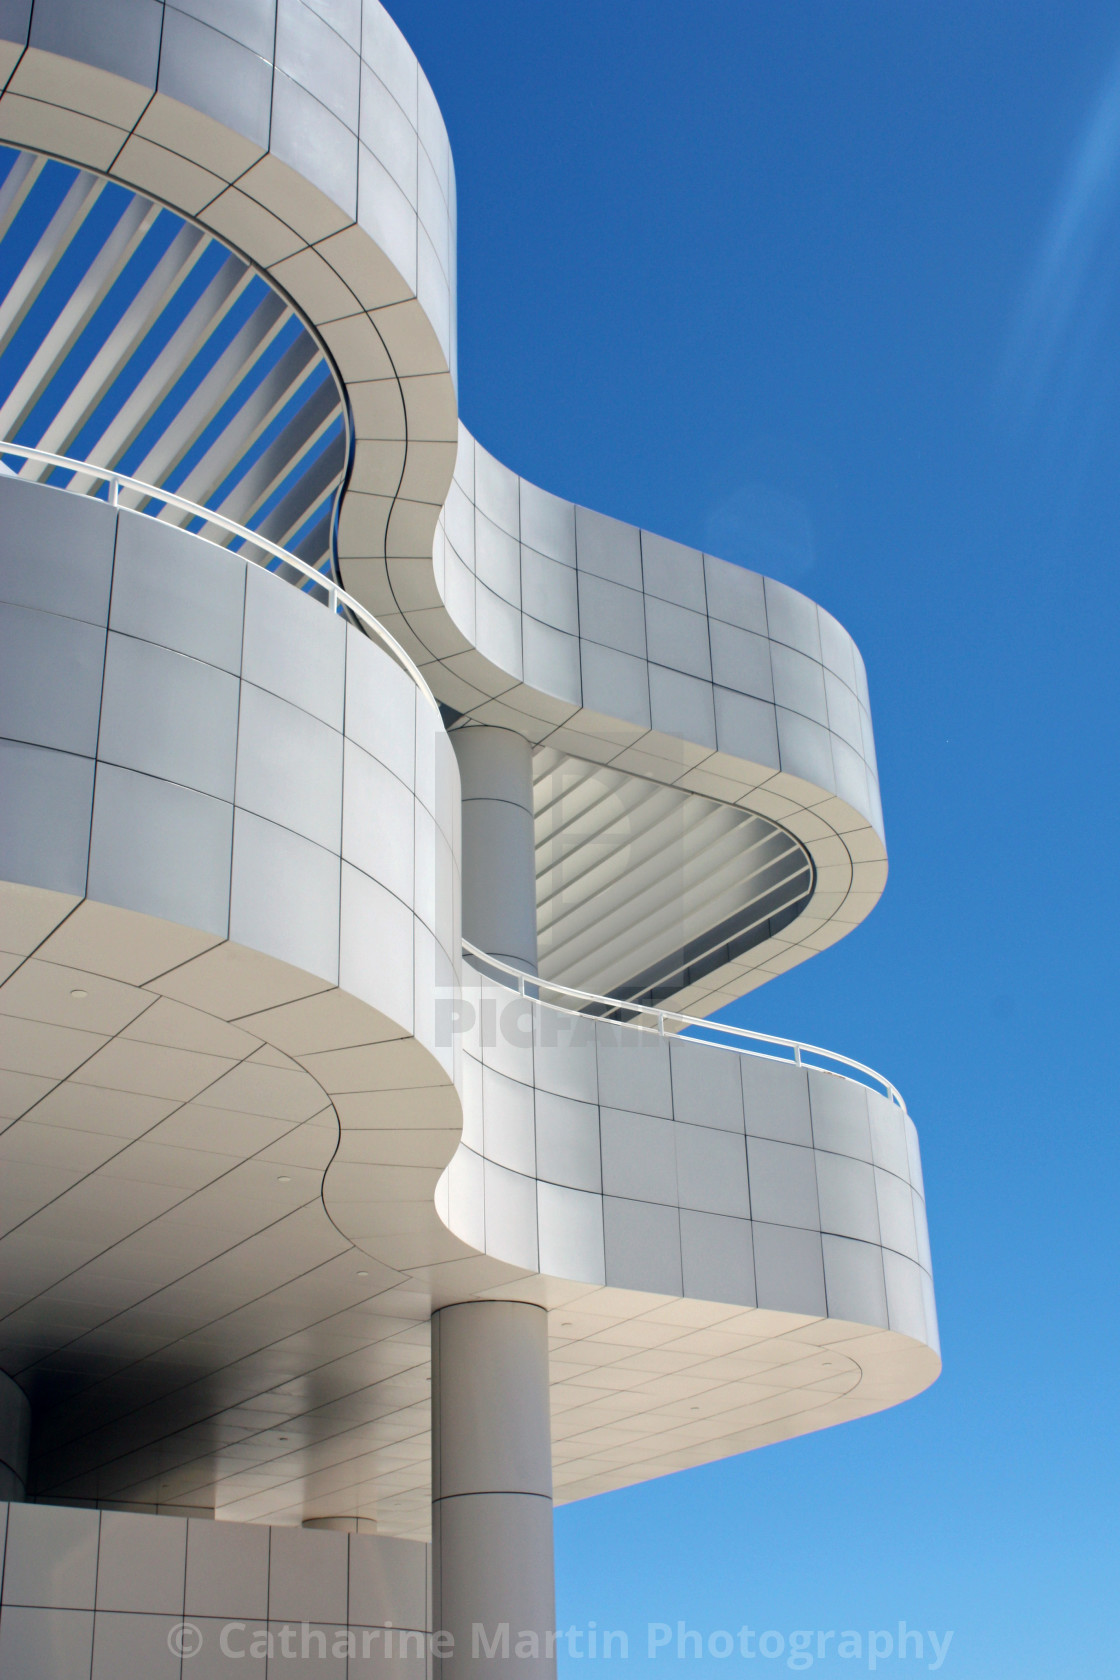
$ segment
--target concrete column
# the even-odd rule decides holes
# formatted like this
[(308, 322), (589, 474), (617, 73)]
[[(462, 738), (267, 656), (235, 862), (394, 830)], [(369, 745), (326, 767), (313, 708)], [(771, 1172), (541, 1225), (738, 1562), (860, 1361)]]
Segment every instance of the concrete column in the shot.
[(532, 973), (537, 972), (536, 903), (533, 807), (532, 750), (525, 738), (505, 728), (469, 725), (452, 731), (450, 736), (458, 761), (462, 787), (462, 916), (464, 937), (483, 951)]
[(534, 1304), (478, 1300), (441, 1308), (432, 1319), (433, 1629), (452, 1635), (454, 1652), (435, 1661), (437, 1680), (460, 1680), (490, 1672), (531, 1680), (555, 1680), (556, 1664), (551, 1634), (555, 1627), (547, 1314)]
[(25, 1498), (28, 1473), (31, 1410), (28, 1398), (21, 1388), (6, 1374), (0, 1372), (0, 1501), (21, 1501)]

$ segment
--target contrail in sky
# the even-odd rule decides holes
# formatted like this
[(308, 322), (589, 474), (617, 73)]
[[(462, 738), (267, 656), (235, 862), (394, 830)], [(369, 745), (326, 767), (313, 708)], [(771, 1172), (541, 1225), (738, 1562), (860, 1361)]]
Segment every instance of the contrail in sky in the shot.
[[(1001, 384), (1004, 410), (1020, 430), (1035, 421), (1044, 411), (1063, 431), (1076, 410), (1100, 403), (1100, 375), (1094, 356), (1108, 309), (1115, 296), (1120, 245), (1120, 55), (1116, 56), (1077, 146), (1013, 321)], [(1085, 386), (1097, 386), (1093, 397)]]

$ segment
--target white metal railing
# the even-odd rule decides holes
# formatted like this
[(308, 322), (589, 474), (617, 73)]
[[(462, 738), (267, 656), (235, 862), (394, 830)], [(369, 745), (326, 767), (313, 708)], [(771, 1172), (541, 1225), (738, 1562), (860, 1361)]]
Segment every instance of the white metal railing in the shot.
[[(340, 608), (354, 617), (362, 628), (407, 672), (426, 701), (438, 712), (438, 704), (420, 670), (398, 641), (364, 606), (324, 574), (270, 540), (214, 510), (192, 502), (168, 490), (92, 463), (58, 455), (33, 447), (0, 440), (0, 458), (10, 455), (69, 471), (96, 484), (106, 483), (109, 506), (119, 507), (121, 490), (165, 504), (216, 527), (255, 547), (299, 575), (300, 579), (311, 583), (330, 610), (336, 614)], [(84, 486), (65, 486), (80, 494), (90, 493)]]
[[(813, 1045), (626, 1000), (589, 992), (529, 975), (463, 941), (464, 954), (498, 975), (523, 997), (548, 1003), (570, 1014), (618, 1019), (665, 1037), (668, 1030), (707, 1035), (701, 1042), (712, 1042), (736, 1051), (843, 1074), (881, 1091), (905, 1112), (905, 1103), (894, 1085), (877, 1071), (853, 1059)], [(14, 442), (0, 441), (0, 457), (8, 455), (72, 472), (77, 477), (107, 485), (108, 505), (118, 507), (122, 490), (165, 504), (224, 531), (275, 559), (314, 587), (333, 613), (342, 608), (407, 672), (426, 701), (438, 712), (438, 704), (421, 672), (397, 641), (364, 606), (325, 575), (277, 544), (220, 513), (166, 490), (108, 468)], [(565, 1000), (552, 1004), (552, 996)], [(83, 486), (76, 493), (89, 493)]]
[[(599, 1019), (612, 1018), (665, 1037), (667, 1031), (697, 1033), (713, 1036), (692, 1041), (708, 1042), (745, 1054), (752, 1054), (847, 1077), (878, 1090), (906, 1112), (906, 1105), (894, 1085), (877, 1071), (849, 1057), (812, 1045), (618, 998), (593, 993), (540, 978), (485, 953), (463, 939), (463, 952), (469, 959), (502, 977), (498, 980), (523, 997), (570, 1013)], [(553, 996), (566, 1001), (554, 1004)]]

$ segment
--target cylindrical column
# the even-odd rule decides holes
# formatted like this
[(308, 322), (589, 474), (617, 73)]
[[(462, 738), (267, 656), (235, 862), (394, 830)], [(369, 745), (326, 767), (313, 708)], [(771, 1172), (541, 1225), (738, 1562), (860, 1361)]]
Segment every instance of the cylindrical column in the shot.
[(475, 1301), (441, 1308), (432, 1318), (433, 1628), (450, 1638), (434, 1644), (438, 1680), (465, 1680), (481, 1671), (506, 1673), (528, 1680), (554, 1680), (556, 1669), (547, 1315), (539, 1306), (519, 1302)]
[(0, 1501), (21, 1501), (25, 1498), (28, 1473), (31, 1410), (28, 1397), (13, 1379), (4, 1373), (0, 1373)]
[(462, 916), (464, 937), (483, 951), (532, 973), (537, 971), (536, 902), (533, 809), (532, 749), (528, 741), (508, 728), (469, 726), (451, 731), (450, 737), (458, 759), (462, 790)]

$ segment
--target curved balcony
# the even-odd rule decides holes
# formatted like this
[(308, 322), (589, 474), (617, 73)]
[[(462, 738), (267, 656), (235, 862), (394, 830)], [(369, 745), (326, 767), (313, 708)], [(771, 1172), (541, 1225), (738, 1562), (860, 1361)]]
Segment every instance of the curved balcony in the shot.
[[(710, 1012), (836, 941), (869, 913), (885, 885), (886, 861), (864, 666), (844, 629), (798, 592), (553, 497), (502, 467), (457, 424), (455, 389), (455, 186), (446, 133), (421, 66), (376, 0), (365, 0), (353, 40), (296, 0), (279, 8), (275, 30), (227, 19), (229, 32), (153, 0), (151, 34), (125, 39), (108, 26), (94, 39), (38, 13), (26, 29), (10, 26), (9, 78), (0, 102), (0, 139), (65, 156), (174, 208), (228, 244), (298, 311), (332, 363), (352, 452), (334, 540), (339, 577), (416, 659), (438, 699), (467, 721), (509, 724), (537, 745), (540, 962), (550, 978)], [(639, 895), (641, 938), (629, 932), (627, 908)]]
[[(414, 1341), (433, 1303), (469, 1292), (534, 1294), (555, 1310), (557, 1443), (578, 1423), (572, 1345), (611, 1346), (624, 1366), (635, 1336), (660, 1347), (717, 1322), (750, 1345), (760, 1391), (752, 1402), (713, 1379), (708, 1402), (678, 1420), (653, 1373), (628, 1402), (637, 1416), (669, 1409), (645, 1456), (624, 1453), (609, 1468), (558, 1444), (557, 1495), (569, 1498), (889, 1404), (932, 1379), (935, 1337), (915, 1132), (901, 1108), (850, 1080), (529, 1001), (469, 968), (457, 983), (457, 772), (442, 724), (411, 677), (361, 633), (281, 577), (164, 522), (84, 495), (0, 479), (4, 592), (5, 947), (14, 951), (0, 1001), (17, 1055), (6, 1076), (8, 1160), (19, 1164), (0, 1256), (22, 1295), (4, 1323), (4, 1363), (32, 1393), (38, 1415), (37, 1488), (53, 1497), (211, 1497), (229, 1516), (282, 1515), (317, 1454), (274, 1442), (269, 1493), (248, 1492), (238, 1460), (169, 1421), (220, 1414), (231, 1428), (282, 1375), (309, 1419), (343, 1390), (360, 1425), (362, 1495), (398, 1533), (424, 1530), (428, 1467), (419, 1456), (408, 1476), (380, 1461), (374, 1420), (387, 1401), (421, 1433), (426, 1356)], [(385, 1332), (363, 1360), (365, 1381), (317, 1376), (334, 1336), (372, 1296)], [(108, 1302), (76, 1304), (107, 1264), (118, 1278)], [(266, 1351), (278, 1322), (296, 1337), (278, 1366)], [(282, 1250), (284, 1266), (257, 1308), (259, 1273)], [(310, 1305), (282, 1307), (297, 1278), (311, 1274)], [(130, 1449), (140, 1405), (152, 1442)], [(313, 1474), (299, 1511), (322, 1509)], [(703, 1378), (708, 1352), (677, 1354)], [(201, 1366), (183, 1357), (192, 1340), (209, 1348)]]
[[(455, 393), (455, 192), (447, 137), (423, 72), (376, 0), (362, 0), (360, 39), (294, 0), (208, 22), (153, 0), (138, 28), (86, 28), (68, 0), (0, 14), (0, 138), (24, 150), (0, 196), (5, 229), (44, 177), (43, 154), (66, 160), (65, 209), (40, 254), (49, 268), (108, 191), (124, 195), (92, 258), (93, 291), (74, 288), (68, 330), (93, 331), (96, 301), (161, 225), (169, 260), (122, 334), (50, 418), (58, 345), (16, 380), (21, 431), (0, 481), (0, 1058), (6, 1191), (0, 1357), (36, 1412), (32, 1491), (43, 1498), (201, 1507), (231, 1518), (292, 1523), (353, 1510), (399, 1536), (429, 1526), (429, 1314), (445, 1302), (532, 1301), (549, 1310), (556, 1495), (576, 1498), (893, 1405), (933, 1381), (940, 1363), (916, 1132), (892, 1086), (841, 1057), (778, 1042), (744, 1054), (672, 1012), (712, 1010), (842, 937), (877, 901), (887, 864), (863, 661), (842, 626), (796, 591), (554, 498), (496, 463), (458, 424)], [(446, 724), (504, 727), (532, 744), (540, 978), (527, 979), (460, 943), (460, 776)], [(163, 376), (182, 397), (235, 292), (253, 305), (200, 403), (161, 405), (156, 384), (79, 449), (115, 379), (204, 257), (215, 272)], [(285, 432), (277, 417), (310, 368), (318, 383)], [(33, 308), (45, 273), (24, 253), (20, 281)], [(122, 447), (150, 430), (147, 456)]]
[[(843, 1074), (810, 1064), (829, 1053), (743, 1036), (713, 1043), (590, 1015), (550, 987), (488, 978), (493, 963), (473, 957), (466, 967), (456, 1020), (465, 1048), (463, 1141), (440, 1183), (438, 1206), (453, 1233), (488, 1255), (526, 1270), (519, 1287), (552, 1308), (554, 1480), (557, 1501), (579, 1498), (861, 1416), (910, 1397), (935, 1380), (940, 1362), (917, 1132), (889, 1082), (850, 1063)], [(671, 1354), (664, 1362), (638, 1353), (651, 1348)]]

